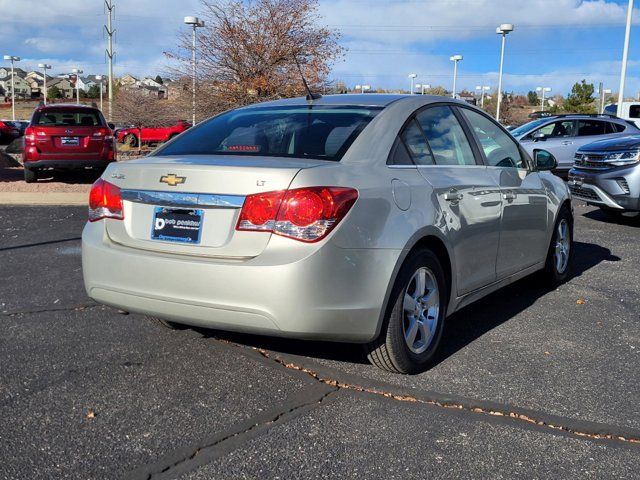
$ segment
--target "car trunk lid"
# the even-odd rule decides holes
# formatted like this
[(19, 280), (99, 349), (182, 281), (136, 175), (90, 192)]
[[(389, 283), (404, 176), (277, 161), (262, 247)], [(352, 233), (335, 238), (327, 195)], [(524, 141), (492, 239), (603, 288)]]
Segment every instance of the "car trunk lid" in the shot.
[[(286, 190), (299, 170), (326, 164), (327, 161), (281, 158), (231, 156), (149, 157), (131, 162), (112, 164), (105, 173), (103, 179), (122, 188), (124, 220), (106, 220), (107, 233), (114, 242), (130, 247), (168, 254), (179, 254), (212, 257), (246, 258), (259, 255), (268, 243), (271, 233), (235, 231), (235, 226), (246, 195), (269, 191)], [(158, 239), (157, 218), (175, 214), (179, 217), (184, 214), (197, 215), (200, 231), (196, 242)]]

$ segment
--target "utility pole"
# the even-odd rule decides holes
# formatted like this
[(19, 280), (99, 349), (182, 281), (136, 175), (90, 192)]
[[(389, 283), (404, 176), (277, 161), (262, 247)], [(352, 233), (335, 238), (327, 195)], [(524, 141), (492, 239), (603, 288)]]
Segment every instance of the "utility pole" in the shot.
[(632, 24), (633, 8), (634, 0), (629, 0), (627, 14), (627, 16), (623, 54), (621, 69), (620, 83), (617, 110), (617, 116), (620, 117), (623, 112), (624, 94), (628, 56), (630, 36)]
[(112, 119), (113, 89), (113, 59), (114, 55), (113, 50), (113, 35), (115, 31), (112, 25), (112, 21), (113, 11), (115, 7), (112, 0), (105, 0), (105, 5), (107, 12), (107, 24), (105, 28), (108, 38), (106, 54), (108, 62), (108, 117), (110, 122)]

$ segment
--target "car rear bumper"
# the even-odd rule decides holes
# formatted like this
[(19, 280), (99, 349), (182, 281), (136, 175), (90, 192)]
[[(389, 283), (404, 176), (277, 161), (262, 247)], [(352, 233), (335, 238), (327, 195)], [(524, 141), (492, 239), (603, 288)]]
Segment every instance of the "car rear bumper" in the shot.
[[(128, 311), (151, 315), (181, 323), (217, 329), (298, 338), (353, 342), (368, 342), (375, 338), (379, 330), (383, 303), (395, 264), (401, 251), (388, 249), (342, 249), (328, 242), (302, 258), (288, 258), (282, 248), (266, 249), (260, 256), (248, 259), (233, 260), (162, 254), (127, 247), (114, 243), (106, 234), (102, 221), (86, 224), (82, 238), (82, 256), (85, 287), (89, 296), (99, 302)], [(281, 237), (272, 237), (274, 242), (291, 242)]]
[(47, 168), (68, 170), (73, 169), (84, 169), (88, 168), (99, 169), (105, 169), (106, 167), (112, 161), (102, 160), (83, 159), (65, 160), (57, 160), (53, 159), (51, 160), (42, 160), (32, 161), (26, 160), (24, 163), (25, 168), (34, 169), (43, 169)]

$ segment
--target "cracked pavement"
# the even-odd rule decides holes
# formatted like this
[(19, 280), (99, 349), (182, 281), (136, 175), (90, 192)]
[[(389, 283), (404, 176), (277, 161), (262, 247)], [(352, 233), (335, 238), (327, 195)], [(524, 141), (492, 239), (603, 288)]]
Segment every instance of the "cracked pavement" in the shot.
[(640, 277), (640, 217), (611, 222), (593, 208), (576, 205), (576, 276), (556, 291), (545, 291), (531, 276), (450, 317), (445, 333), (445, 347), (431, 370), (415, 376), (390, 375), (367, 364), (359, 346), (285, 340), (204, 330), (170, 331), (139, 315), (124, 315), (89, 300), (82, 286), (79, 236), (86, 217), (84, 207), (0, 207), (0, 419), (0, 478), (177, 478), (193, 480), (217, 478), (517, 478), (633, 478), (640, 472)]

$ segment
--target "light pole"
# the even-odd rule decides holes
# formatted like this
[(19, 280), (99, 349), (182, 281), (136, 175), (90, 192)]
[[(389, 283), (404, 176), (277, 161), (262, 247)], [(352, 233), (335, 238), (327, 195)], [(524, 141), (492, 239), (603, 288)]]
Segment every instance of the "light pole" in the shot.
[(600, 112), (601, 114), (605, 111), (604, 110), (606, 95), (612, 93), (612, 90), (610, 89), (606, 89), (602, 88), (600, 94), (601, 92), (601, 103)]
[(96, 75), (95, 78), (97, 80), (100, 82), (99, 86), (100, 92), (100, 107), (101, 113), (103, 110), (103, 76), (101, 75)]
[(423, 84), (416, 84), (415, 87), (421, 90), (421, 95), (423, 95), (425, 94), (425, 90), (430, 88), (432, 87), (428, 84)]
[(617, 115), (619, 118), (622, 114), (622, 104), (624, 100), (624, 93), (629, 46), (634, 0), (629, 0), (628, 6), (626, 27), (621, 70), (620, 84), (617, 108)]
[(501, 46), (500, 65), (499, 70), (498, 89), (498, 93), (496, 113), (496, 120), (499, 121), (500, 117), (500, 110), (502, 98), (502, 80), (503, 72), (504, 56), (506, 39), (506, 35), (514, 30), (513, 24), (502, 24), (496, 28), (496, 33), (502, 36)]
[(537, 91), (542, 93), (541, 100), (541, 109), (544, 113), (545, 97), (545, 93), (553, 91), (551, 87), (537, 87), (536, 90)]
[(416, 77), (417, 79), (417, 74), (415, 73), (411, 73), (408, 75), (408, 79), (409, 77), (411, 81), (411, 85), (410, 92), (412, 96), (414, 93), (414, 82)]
[(12, 120), (14, 121), (16, 120), (15, 111), (15, 95), (14, 72), (14, 62), (20, 61), (20, 57), (9, 55), (4, 55), (4, 60), (9, 60), (11, 63), (11, 91), (12, 113)]
[(457, 69), (457, 66), (459, 61), (463, 60), (463, 56), (461, 55), (454, 55), (450, 57), (450, 61), (454, 61), (453, 87), (452, 96), (454, 99), (456, 95)]
[(192, 26), (193, 30), (192, 35), (192, 125), (196, 125), (196, 30), (200, 27), (204, 27), (205, 23), (204, 20), (200, 20), (198, 17), (192, 16), (184, 17), (184, 23)]
[(80, 95), (79, 90), (80, 92), (79, 85), (80, 76), (83, 72), (83, 70), (76, 68), (75, 68), (71, 71), (75, 74), (76, 78), (76, 86), (77, 104), (80, 104)]
[(41, 63), (37, 65), (39, 66), (38, 67), (43, 69), (44, 95), (44, 103), (46, 106), (47, 102), (47, 70), (52, 68), (51, 65), (43, 64), (45, 63)]
[(476, 86), (476, 90), (482, 92), (480, 93), (481, 97), (481, 108), (485, 107), (484, 106), (484, 100), (485, 92), (490, 90), (490, 86)]

